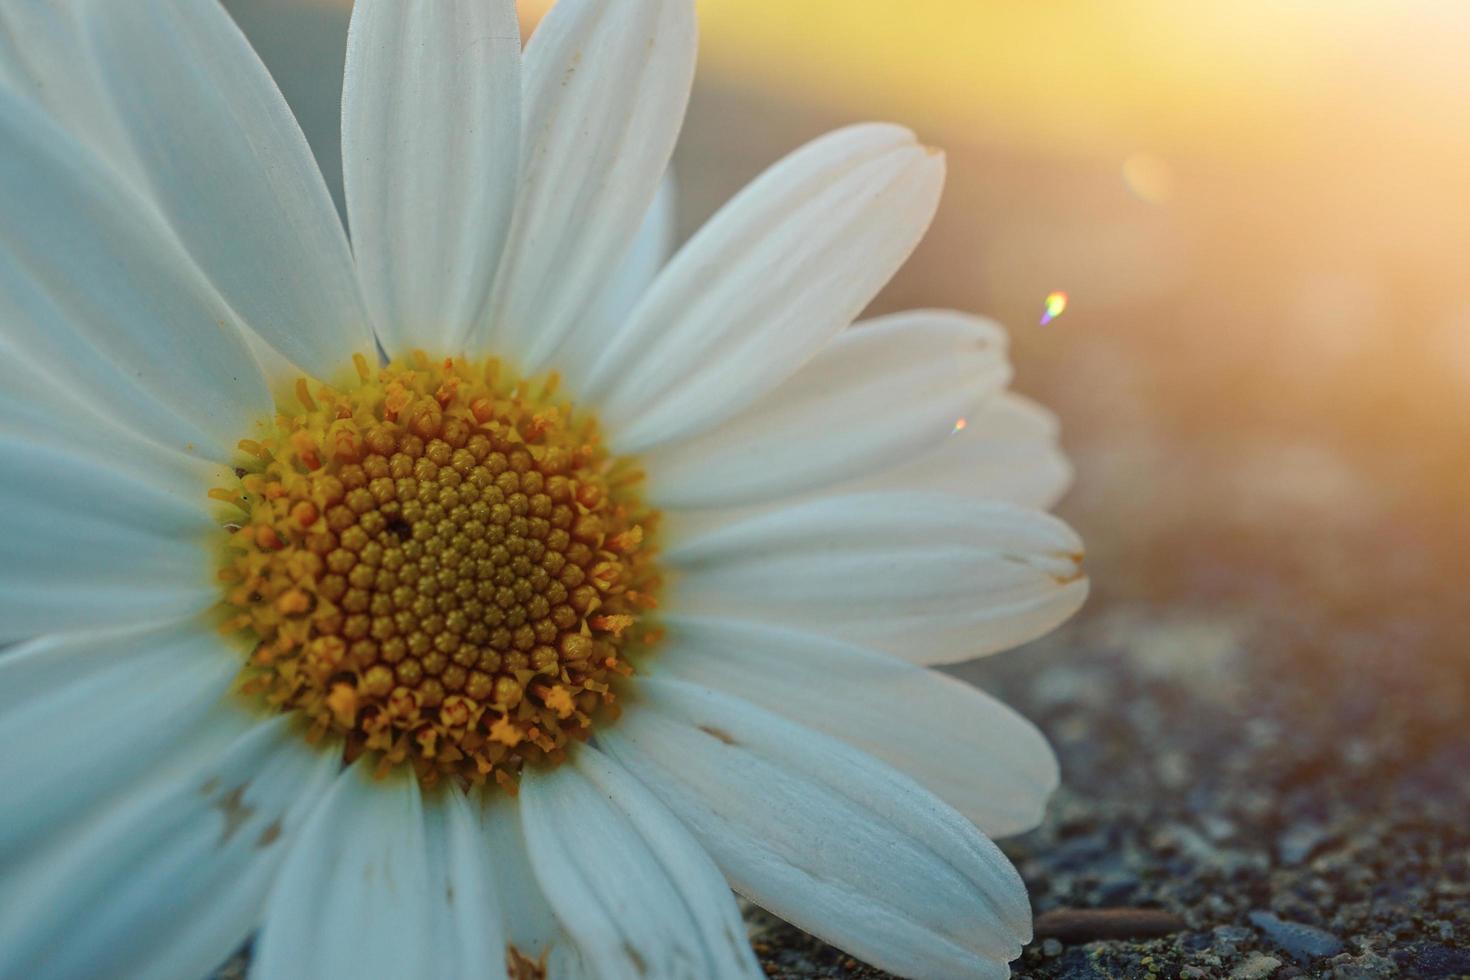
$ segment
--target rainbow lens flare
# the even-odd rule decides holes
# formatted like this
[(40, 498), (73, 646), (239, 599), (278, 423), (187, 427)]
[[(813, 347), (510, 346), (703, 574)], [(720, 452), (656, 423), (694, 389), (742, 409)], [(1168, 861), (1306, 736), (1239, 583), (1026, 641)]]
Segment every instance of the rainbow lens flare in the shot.
[(1060, 291), (1054, 291), (1047, 296), (1044, 303), (1044, 312), (1040, 320), (1040, 325), (1047, 325), (1058, 317), (1066, 310), (1068, 303), (1068, 296), (1066, 292)]

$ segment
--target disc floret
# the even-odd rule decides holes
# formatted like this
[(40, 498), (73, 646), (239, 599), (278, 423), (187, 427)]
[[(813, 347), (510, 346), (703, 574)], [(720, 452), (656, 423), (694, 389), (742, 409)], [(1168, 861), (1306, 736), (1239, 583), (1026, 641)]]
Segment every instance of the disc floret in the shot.
[(596, 720), (617, 714), (617, 684), (653, 637), (647, 618), (658, 583), (649, 540), (655, 515), (639, 502), (641, 475), (630, 461), (611, 456), (600, 443), (595, 420), (556, 398), (556, 377), (533, 382), (516, 379), (496, 361), (434, 360), (418, 354), (374, 371), (358, 357), (356, 383), (340, 389), (300, 379), (291, 402), (241, 446), (247, 457), (235, 485), (210, 494), (237, 505), (220, 570), (230, 612), (223, 628), (244, 633), (253, 642), (240, 687), (275, 709), (302, 712), (315, 739), (334, 732), (346, 739), (348, 756), (378, 752), (381, 767), (409, 763), (427, 785), (447, 775), (478, 783), (491, 778), (512, 789), (524, 765), (559, 762), (571, 741), (587, 738)]

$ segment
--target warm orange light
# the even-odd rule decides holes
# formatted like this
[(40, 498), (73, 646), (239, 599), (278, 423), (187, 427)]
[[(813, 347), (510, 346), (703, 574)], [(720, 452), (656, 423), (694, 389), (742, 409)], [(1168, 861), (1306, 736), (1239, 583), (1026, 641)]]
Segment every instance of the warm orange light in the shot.
[[(1399, 92), (1394, 103), (1417, 104), (1428, 119), (1447, 129), (1447, 112), (1470, 137), (1470, 104), (1452, 98), (1467, 79), (1454, 40), (1470, 29), (1470, 7), (1434, 0), (1411, 0), (1402, 6), (1362, 0), (1258, 0), (1229, 4), (1178, 3), (1173, 0), (1115, 0), (1109, 3), (928, 0), (913, 5), (874, 0), (700, 0), (702, 80), (819, 102), (871, 118), (892, 118), (951, 139), (971, 136), (1058, 151), (1127, 155), (1146, 145), (1162, 153), (1237, 147), (1244, 155), (1258, 152), (1263, 143), (1291, 141), (1301, 121), (1325, 105), (1366, 94), (1333, 91), (1351, 72), (1346, 60), (1382, 61), (1371, 75)], [(552, 5), (551, 0), (520, 0), (528, 28)], [(1414, 58), (1394, 57), (1399, 35), (1412, 35)]]

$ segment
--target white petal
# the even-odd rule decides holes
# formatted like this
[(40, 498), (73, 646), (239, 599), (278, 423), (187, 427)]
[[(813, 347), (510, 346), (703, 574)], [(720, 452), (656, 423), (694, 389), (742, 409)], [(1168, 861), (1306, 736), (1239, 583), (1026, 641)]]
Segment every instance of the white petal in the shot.
[(1002, 503), (915, 493), (877, 493), (822, 498), (761, 514), (673, 544), (665, 556), (666, 565), (679, 570), (666, 606), (680, 613), (762, 621), (850, 640), (923, 664), (948, 663), (1007, 649), (1043, 635), (1074, 613), (1085, 598), (1088, 584), (1080, 569), (1082, 544), (1066, 525), (1048, 515)]
[(68, 394), (173, 446), (217, 459), (228, 457), (245, 426), (271, 411), (271, 400), (230, 310), (203, 279), (151, 211), (106, 166), (33, 107), (0, 90), (0, 232), (0, 315), (5, 323), (5, 342), (67, 386)]
[(520, 791), (524, 829), (532, 866), (552, 907), (586, 962), (596, 964), (598, 976), (610, 978), (673, 977), (760, 977), (733, 896), (719, 871), (676, 819), (636, 780), (595, 750), (585, 747), (576, 753), (575, 766), (565, 765), (546, 773), (526, 773)]
[[(249, 714), (242, 718), (214, 718), (212, 725), (241, 732), (232, 742), (156, 774), (102, 805), (93, 819), (29, 858), (13, 884), (24, 897), (4, 917), (0, 975), (38, 978), (99, 976), (202, 977), (219, 964), (256, 928), (264, 898), (285, 849), (336, 773), (341, 755), (308, 745), (296, 719), (281, 715), (268, 720)], [(244, 715), (234, 707), (221, 709), (226, 714)]]
[[(578, 961), (570, 942), (552, 910), (530, 865), (522, 825), (522, 800), (491, 787), (477, 794), (482, 807), (482, 828), (487, 844), (496, 891), (500, 897), (506, 943), (530, 962), (556, 962), (575, 967)], [(564, 976), (561, 970), (548, 970), (550, 976)], [(574, 969), (572, 975), (582, 975)]]
[(903, 976), (1007, 977), (1006, 966), (1030, 937), (1029, 910), (1023, 883), (1003, 855), (963, 816), (899, 773), (839, 742), (727, 696), (676, 681), (645, 677), (638, 687), (643, 702), (598, 738), (611, 754), (663, 800), (705, 846), (737, 890), (779, 916), (858, 957)]
[(226, 644), (207, 622), (190, 622), (49, 636), (16, 646), (0, 658), (0, 743), (8, 747), (0, 756), (0, 785), (5, 786), (6, 818), (0, 822), (0, 859), (8, 863), (19, 849), (31, 845), (59, 824), (87, 811), (95, 802), (142, 778), (174, 747), (192, 741), (197, 730), (220, 710), (220, 699), (240, 669), (243, 655)]
[(93, 55), (105, 88), (147, 176), (153, 200), (196, 261), (230, 304), (262, 337), (307, 371), (329, 380), (348, 368), (353, 352), (373, 353), (369, 322), (359, 296), (346, 236), (315, 160), (287, 104), (249, 44), (219, 3), (194, 0), (88, 0), (86, 15)]
[(76, 398), (70, 388), (27, 358), (9, 342), (0, 337), (0, 432), (101, 462), (144, 483), (188, 497), (188, 502), (202, 505), (201, 488), (212, 486), (227, 477), (224, 467), (155, 441), (144, 433), (128, 428), (125, 420), (104, 413)]
[(692, 0), (562, 0), (551, 9), (532, 36), (525, 53), (521, 192), (488, 314), (486, 347), (506, 352), (524, 371), (537, 372), (589, 309), (623, 257), (659, 187), (681, 125), (693, 75), (697, 35)]
[(578, 390), (583, 379), (604, 346), (621, 328), (629, 314), (672, 253), (676, 232), (675, 208), (677, 196), (675, 180), (671, 174), (666, 175), (640, 229), (613, 277), (603, 288), (579, 324), (573, 327), (552, 359), (554, 367), (567, 379), (572, 390)]
[(263, 926), (254, 951), (252, 975), (266, 978), (309, 977), (331, 980), (369, 976), (398, 977), (428, 976), (424, 965), (433, 962), (434, 913), (440, 908), (432, 896), (421, 792), (416, 777), (397, 768), (382, 779), (374, 779), (371, 762), (359, 761), (340, 775), (292, 844), (268, 899)]
[(659, 506), (674, 508), (715, 507), (757, 503), (849, 479), (917, 457), (953, 435), (957, 419), (977, 414), (1004, 389), (1010, 378), (1005, 332), (991, 322), (947, 311), (917, 311), (877, 319), (844, 332), (806, 366), (751, 407), (717, 427), (676, 442), (662, 444), (645, 456), (650, 499)]
[(0, 643), (52, 631), (147, 622), (193, 614), (218, 601), (219, 593), (213, 582), (208, 536), (219, 531), (201, 503), (179, 498), (92, 460), (0, 435), (0, 502)]
[(1014, 393), (1007, 393), (987, 404), (983, 411), (967, 417), (965, 427), (922, 456), (844, 485), (843, 491), (887, 491), (918, 490), (984, 499), (996, 499), (1048, 511), (1065, 493), (1072, 483), (1073, 468), (1057, 444), (1058, 426), (1054, 414), (1032, 401)]
[(138, 176), (136, 161), (112, 112), (93, 65), (79, 14), (80, 0), (7, 0), (0, 4), (0, 81), (41, 107), (67, 131), (131, 177)]
[(519, 26), (512, 0), (357, 0), (348, 37), (343, 99), (342, 144), (345, 194), (352, 241), (364, 294), (390, 357), (421, 347), (440, 354), (458, 353), (484, 305), (509, 227), (518, 172), (521, 104)]
[(579, 394), (596, 403), (617, 452), (640, 452), (660, 442), (719, 423), (776, 386), (853, 321), (918, 243), (936, 208), (944, 174), (943, 156), (917, 145), (911, 132), (896, 126), (872, 124), (848, 128), (814, 141), (770, 169), (731, 201), (672, 258), (602, 356)]
[(836, 738), (891, 765), (960, 811), (991, 838), (1028, 831), (1041, 821), (1047, 800), (1058, 786), (1058, 763), (1044, 736), (1024, 717), (969, 683), (855, 645), (780, 628), (739, 622), (670, 616), (665, 620), (669, 633), (649, 669), (733, 695)]
[(430, 944), (434, 959), (422, 967), (425, 976), (448, 980), (488, 980), (505, 977), (506, 940), (501, 924), (500, 900), (496, 893), (490, 850), (485, 841), (477, 815), (459, 787), (447, 786), (425, 799), (426, 838), (430, 879), (431, 921), (435, 932)]

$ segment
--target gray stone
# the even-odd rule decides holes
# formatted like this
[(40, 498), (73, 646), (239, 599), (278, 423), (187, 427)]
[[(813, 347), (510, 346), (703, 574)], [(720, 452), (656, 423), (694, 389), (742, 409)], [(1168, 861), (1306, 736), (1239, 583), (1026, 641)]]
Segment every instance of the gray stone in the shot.
[(1335, 955), (1343, 950), (1343, 944), (1340, 939), (1327, 931), (1314, 926), (1282, 919), (1270, 912), (1258, 910), (1249, 914), (1250, 921), (1273, 943), (1299, 961), (1304, 962)]
[(1285, 830), (1277, 839), (1276, 849), (1279, 860), (1284, 864), (1291, 865), (1299, 864), (1305, 861), (1330, 838), (1329, 832), (1322, 825), (1311, 823), (1299, 823)]

